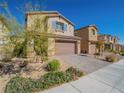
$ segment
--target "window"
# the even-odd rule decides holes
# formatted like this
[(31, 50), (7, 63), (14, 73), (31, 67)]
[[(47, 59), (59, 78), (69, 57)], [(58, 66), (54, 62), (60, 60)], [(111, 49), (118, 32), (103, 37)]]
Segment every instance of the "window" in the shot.
[(96, 35), (96, 32), (93, 28), (92, 31), (93, 35)]
[(62, 31), (67, 31), (67, 25), (61, 22), (55, 21), (53, 21), (52, 25), (54, 29)]
[(27, 23), (27, 18), (25, 18), (25, 22)]
[(64, 23), (58, 22), (56, 22), (56, 29), (61, 30), (63, 31), (64, 29)]
[(111, 42), (113, 39), (113, 37), (111, 37)]

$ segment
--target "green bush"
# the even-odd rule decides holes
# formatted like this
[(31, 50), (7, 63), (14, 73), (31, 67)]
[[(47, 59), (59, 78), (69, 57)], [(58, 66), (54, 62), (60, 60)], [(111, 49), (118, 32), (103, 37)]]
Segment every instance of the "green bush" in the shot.
[(8, 83), (5, 90), (5, 93), (31, 93), (31, 92), (33, 88), (33, 85), (35, 88), (34, 84), (35, 85), (33, 81), (31, 80), (33, 79), (19, 77), (15, 77), (11, 79)]
[(116, 51), (112, 51), (114, 52), (112, 53), (119, 54), (119, 51), (115, 50)]
[(106, 61), (111, 62), (115, 62), (119, 60), (117, 56), (111, 55), (110, 56), (106, 56), (105, 60), (106, 58)]
[(15, 45), (13, 52), (13, 57), (26, 57), (27, 55), (27, 41), (26, 40), (22, 42)]
[(47, 70), (50, 71), (55, 71), (59, 70), (60, 66), (60, 64), (58, 60), (54, 59), (55, 60), (50, 61), (47, 66)]
[(45, 74), (43, 77), (44, 81), (49, 85), (51, 86), (53, 84), (60, 84), (66, 82), (67, 82), (73, 79), (73, 77), (71, 76), (72, 75), (65, 72), (52, 72)]
[(124, 53), (120, 54), (123, 56), (124, 56)]
[[(75, 80), (75, 76), (76, 75), (78, 76), (76, 77), (82, 76), (81, 72), (79, 75), (79, 71), (74, 69), (75, 68), (70, 68), (65, 72), (50, 72), (42, 76), (41, 77), (41, 78), (37, 80), (29, 79), (31, 78), (26, 78), (18, 77), (18, 76), (11, 79), (6, 86), (5, 93), (33, 93), (37, 91), (42, 91), (51, 87), (53, 87), (57, 85), (63, 84), (64, 83), (69, 82), (73, 80)], [(72, 74), (76, 74), (74, 75)]]
[(123, 56), (124, 56), (124, 52), (123, 50), (120, 54)]
[(94, 53), (94, 55), (99, 56), (100, 56), (100, 53)]
[(65, 71), (68, 73), (70, 73), (75, 76), (79, 77), (83, 76), (84, 73), (77, 69), (72, 67), (69, 68)]
[(42, 77), (40, 78), (42, 79), (37, 80), (37, 82), (35, 84), (35, 90), (42, 90), (40, 91), (47, 89), (51, 87), (65, 83), (73, 80), (73, 76), (71, 74), (63, 72), (50, 72), (46, 74)]

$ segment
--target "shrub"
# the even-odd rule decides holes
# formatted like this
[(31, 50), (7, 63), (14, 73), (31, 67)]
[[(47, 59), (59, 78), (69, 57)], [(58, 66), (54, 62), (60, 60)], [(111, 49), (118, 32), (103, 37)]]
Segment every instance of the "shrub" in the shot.
[(63, 83), (68, 82), (72, 80), (73, 80), (73, 76), (71, 74), (64, 72), (51, 72), (46, 74), (36, 81), (29, 78), (18, 77), (18, 76), (11, 79), (8, 83), (5, 90), (5, 93), (33, 93), (31, 92), (36, 91), (41, 90), (41, 91), (49, 88), (53, 86), (62, 84)]
[(27, 56), (27, 41), (25, 39), (23, 42), (19, 42), (19, 43), (15, 45), (13, 52), (13, 57), (22, 57), (22, 58)]
[(124, 56), (124, 53), (120, 54), (123, 56)]
[(44, 82), (48, 84), (49, 86), (57, 84), (61, 84), (65, 82), (67, 82), (73, 79), (73, 77), (71, 76), (72, 75), (64, 72), (51, 72), (49, 73), (48, 73), (43, 76)]
[(47, 66), (47, 70), (50, 71), (55, 71), (59, 70), (60, 66), (60, 64), (58, 60), (54, 59), (55, 60), (50, 61)]
[(8, 83), (5, 90), (5, 93), (31, 93), (32, 89), (34, 89), (34, 87), (32, 87), (36, 84), (31, 80), (32, 79), (19, 77), (15, 77), (11, 79)]
[(93, 55), (97, 56), (100, 56), (100, 53), (96, 53)]
[(106, 58), (106, 61), (110, 62), (114, 62), (119, 60), (117, 56), (111, 55), (110, 56), (106, 56), (105, 60)]
[(112, 51), (114, 52), (112, 53), (119, 54), (119, 51), (115, 50), (116, 51)]
[(71, 67), (67, 69), (66, 72), (78, 77), (84, 76), (83, 75), (84, 73), (77, 69), (72, 67)]
[(68, 82), (72, 80), (73, 80), (73, 76), (71, 74), (63, 72), (50, 72), (41, 77), (41, 79), (37, 80), (37, 81), (35, 85), (35, 90), (42, 90), (47, 89), (54, 86), (62, 84), (66, 82)]
[(82, 76), (83, 74), (83, 73), (76, 69), (72, 67), (68, 69), (67, 68), (66, 72), (50, 72), (42, 76), (41, 77), (40, 79), (36, 80), (31, 79), (29, 78), (25, 78), (17, 76), (11, 79), (7, 84), (5, 89), (5, 93), (33, 93), (37, 91), (41, 91), (57, 85), (59, 85), (70, 81), (75, 80), (75, 76), (78, 77)]
[(122, 50), (121, 55), (124, 56), (124, 51), (123, 52)]

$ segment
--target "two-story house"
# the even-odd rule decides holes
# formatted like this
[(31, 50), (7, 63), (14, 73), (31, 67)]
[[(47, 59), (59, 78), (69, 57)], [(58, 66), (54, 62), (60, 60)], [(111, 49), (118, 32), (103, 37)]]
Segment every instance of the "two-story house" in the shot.
[(114, 51), (118, 50), (119, 52), (120, 48), (119, 41), (118, 37), (106, 34), (102, 34), (104, 35), (98, 35), (98, 39), (99, 41), (103, 41), (104, 43), (104, 51), (107, 50), (114, 50)]
[(69, 20), (63, 16), (63, 15), (56, 11), (42, 11), (40, 12), (30, 12), (26, 13), (26, 29), (27, 29), (31, 28), (31, 24), (33, 24), (33, 21), (31, 20), (35, 20), (38, 16), (38, 18), (43, 18), (43, 16), (44, 16), (48, 17), (48, 21), (47, 23), (48, 29), (49, 27), (48, 33), (52, 33), (54, 35), (50, 37), (49, 36), (49, 41), (53, 43), (51, 44), (49, 44), (48, 49), (48, 54), (49, 56), (56, 55), (74, 54), (79, 54), (80, 52), (80, 38), (75, 36), (74, 35), (74, 24)]
[(75, 35), (81, 37), (81, 43), (80, 47), (81, 49), (81, 53), (95, 54), (97, 50), (96, 46), (97, 40), (97, 32), (98, 30), (96, 26), (94, 25), (88, 25), (88, 26), (80, 28), (76, 30), (75, 31)]

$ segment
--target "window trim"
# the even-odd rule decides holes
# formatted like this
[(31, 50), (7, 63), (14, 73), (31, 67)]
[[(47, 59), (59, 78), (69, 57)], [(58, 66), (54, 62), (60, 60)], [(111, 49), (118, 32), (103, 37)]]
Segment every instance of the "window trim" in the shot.
[(64, 31), (64, 23), (56, 21), (56, 30)]
[(63, 32), (67, 31), (67, 24), (64, 23), (59, 21), (53, 21), (52, 24), (52, 26), (55, 30)]
[(96, 34), (96, 30), (92, 29), (92, 35), (95, 36)]

